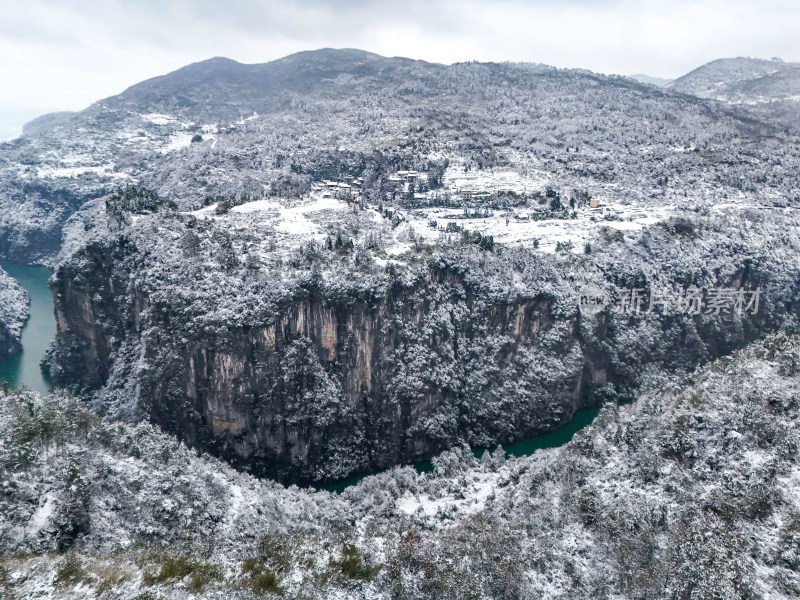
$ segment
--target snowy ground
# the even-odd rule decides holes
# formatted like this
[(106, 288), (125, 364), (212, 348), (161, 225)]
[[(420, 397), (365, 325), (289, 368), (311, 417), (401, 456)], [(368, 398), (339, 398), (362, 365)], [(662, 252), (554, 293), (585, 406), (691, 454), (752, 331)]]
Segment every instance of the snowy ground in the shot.
[[(216, 215), (216, 204), (190, 213), (201, 218), (236, 220), (236, 216), (247, 215), (260, 224), (272, 226), (282, 239), (291, 246), (297, 246), (312, 239), (321, 242), (337, 227), (344, 228), (357, 222), (362, 240), (371, 233), (380, 232), (387, 256), (399, 256), (418, 242), (434, 244), (449, 236), (456, 240), (461, 233), (447, 233), (447, 226), (452, 224), (468, 231), (494, 237), (495, 242), (513, 246), (533, 247), (537, 241), (540, 252), (554, 252), (558, 243), (572, 242), (574, 252), (581, 252), (585, 243), (592, 238), (601, 226), (624, 231), (636, 231), (665, 219), (679, 210), (679, 206), (671, 204), (656, 208), (609, 204), (596, 208), (583, 207), (574, 211), (575, 218), (533, 220), (537, 210), (528, 207), (505, 210), (493, 210), (489, 216), (478, 218), (464, 218), (464, 208), (431, 208), (411, 210), (392, 208), (382, 214), (375, 207), (359, 210), (356, 218), (354, 206), (349, 203), (314, 192), (307, 199), (291, 201), (279, 199), (260, 200), (231, 208), (228, 215)], [(397, 225), (392, 227), (392, 217), (396, 215), (403, 220)]]
[[(583, 208), (576, 210), (576, 219), (548, 219), (537, 221), (532, 218), (536, 211), (527, 208), (518, 210), (498, 211), (486, 218), (463, 218), (463, 209), (438, 208), (415, 211), (401, 211), (407, 222), (406, 227), (412, 227), (416, 235), (431, 243), (435, 242), (451, 222), (467, 230), (494, 237), (495, 242), (513, 246), (532, 246), (537, 239), (539, 250), (546, 252), (554, 252), (557, 243), (572, 242), (574, 252), (581, 251), (584, 243), (590, 239), (599, 227), (603, 226), (621, 230), (638, 230), (662, 220), (674, 213), (677, 207), (671, 205), (655, 209), (643, 209), (620, 206), (608, 205), (597, 209)], [(435, 220), (438, 228), (434, 229), (428, 223)], [(396, 246), (387, 251), (394, 253)]]
[[(579, 254), (602, 227), (622, 231), (637, 231), (665, 220), (691, 206), (712, 212), (756, 208), (776, 208), (757, 205), (745, 192), (721, 196), (705, 195), (677, 200), (644, 198), (640, 201), (623, 200), (618, 197), (613, 185), (597, 191), (598, 207), (592, 209), (585, 199), (576, 206), (561, 213), (562, 218), (545, 218), (547, 203), (541, 204), (549, 182), (548, 174), (528, 169), (523, 175), (510, 169), (470, 171), (457, 162), (445, 171), (442, 189), (424, 192), (429, 201), (444, 197), (457, 201), (465, 189), (486, 195), (509, 193), (528, 198), (525, 205), (503, 209), (481, 209), (492, 202), (469, 201), (471, 208), (432, 207), (416, 209), (399, 208), (387, 200), (380, 209), (372, 206), (359, 209), (351, 203), (329, 196), (323, 184), (315, 184), (312, 192), (300, 201), (275, 198), (254, 201), (230, 209), (229, 215), (216, 215), (216, 204), (191, 213), (202, 218), (228, 219), (239, 226), (245, 226), (242, 218), (246, 216), (251, 224), (273, 227), (283, 246), (296, 247), (311, 240), (322, 242), (333, 232), (350, 229), (350, 236), (357, 242), (363, 242), (367, 236), (378, 236), (387, 259), (402, 254), (418, 243), (433, 244), (459, 238), (461, 230), (493, 237), (495, 242), (509, 246), (535, 247), (542, 252), (554, 252), (559, 244), (572, 244), (572, 251)], [(568, 199), (562, 196), (562, 202), (567, 205)]]

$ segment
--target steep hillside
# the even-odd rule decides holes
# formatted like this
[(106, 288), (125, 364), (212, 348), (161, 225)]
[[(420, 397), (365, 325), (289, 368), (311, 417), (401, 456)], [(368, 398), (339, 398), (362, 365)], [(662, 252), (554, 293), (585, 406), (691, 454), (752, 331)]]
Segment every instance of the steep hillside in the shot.
[(21, 351), (20, 340), (22, 329), (28, 317), (28, 305), (29, 299), (27, 294), (16, 281), (0, 267), (0, 359)]
[(84, 598), (91, 594), (117, 598), (253, 598), (268, 595), (314, 598), (666, 598), (795, 598), (800, 592), (800, 453), (800, 342), (796, 336), (780, 334), (687, 376), (653, 379), (633, 406), (607, 405), (594, 422), (563, 447), (508, 461), (498, 452), (475, 458), (468, 450), (450, 452), (435, 459), (433, 472), (421, 475), (406, 467), (368, 478), (337, 497), (253, 480), (210, 458), (198, 456), (152, 427), (102, 423), (80, 403), (61, 395), (45, 400), (30, 394), (0, 392), (0, 546), (0, 589), (6, 598)]

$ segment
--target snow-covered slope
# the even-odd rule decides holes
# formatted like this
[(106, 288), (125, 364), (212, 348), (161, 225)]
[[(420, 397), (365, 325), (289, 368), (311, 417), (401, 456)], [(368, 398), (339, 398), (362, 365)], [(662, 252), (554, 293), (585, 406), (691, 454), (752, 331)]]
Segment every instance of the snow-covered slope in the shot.
[(232, 598), (250, 598), (269, 593), (308, 598), (581, 598), (597, 596), (625, 598), (795, 598), (800, 592), (798, 524), (800, 517), (800, 340), (780, 334), (683, 378), (655, 378), (633, 406), (609, 406), (566, 446), (507, 461), (499, 452), (477, 459), (468, 451), (454, 451), (435, 459), (433, 472), (419, 475), (408, 467), (367, 478), (338, 497), (254, 480), (214, 460), (192, 453), (152, 427), (102, 424), (78, 402), (61, 395), (45, 400), (29, 394), (0, 392), (0, 545), (0, 589), (11, 598)]
[(667, 86), (673, 90), (697, 96), (727, 100), (731, 100), (737, 89), (748, 83), (752, 84), (759, 81), (766, 82), (765, 78), (778, 73), (800, 69), (800, 64), (783, 62), (778, 60), (769, 60), (739, 57), (728, 59), (719, 59), (706, 64), (677, 79)]
[(669, 84), (667, 88), (675, 91), (700, 97), (714, 99), (746, 109), (748, 112), (789, 125), (796, 129), (800, 122), (800, 63), (784, 62), (778, 59), (767, 60), (750, 58), (719, 59), (702, 66)]
[(21, 348), (19, 343), (22, 329), (28, 318), (28, 307), (29, 299), (27, 294), (23, 288), (0, 267), (0, 358), (19, 352)]

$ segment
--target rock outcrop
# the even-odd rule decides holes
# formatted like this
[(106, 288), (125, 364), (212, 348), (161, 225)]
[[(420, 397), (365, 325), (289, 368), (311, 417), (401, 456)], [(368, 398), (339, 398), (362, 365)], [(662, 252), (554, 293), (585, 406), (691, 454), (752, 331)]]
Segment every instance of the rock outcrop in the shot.
[(23, 288), (0, 267), (0, 359), (19, 353), (22, 349), (20, 342), (22, 329), (28, 318), (28, 307), (29, 299), (27, 294)]

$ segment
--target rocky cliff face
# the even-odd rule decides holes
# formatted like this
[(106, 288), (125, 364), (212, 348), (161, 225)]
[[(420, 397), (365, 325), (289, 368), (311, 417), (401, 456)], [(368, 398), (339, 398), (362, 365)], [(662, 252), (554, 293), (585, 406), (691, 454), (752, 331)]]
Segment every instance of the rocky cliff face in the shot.
[[(762, 260), (760, 249), (750, 256), (719, 256), (727, 237), (705, 239), (697, 245), (705, 254), (671, 265), (665, 248), (674, 242), (668, 234), (647, 235), (651, 253), (663, 259), (664, 276), (680, 283), (682, 277), (708, 287), (703, 278), (722, 280), (728, 285), (766, 287), (759, 315), (624, 315), (606, 312), (590, 318), (579, 314), (576, 304), (577, 270), (587, 265), (512, 249), (491, 254), (474, 248), (452, 248), (402, 268), (360, 273), (341, 265), (337, 276), (314, 274), (285, 283), (285, 275), (303, 271), (285, 265), (283, 274), (210, 268), (202, 255), (191, 259), (162, 249), (185, 239), (188, 220), (170, 217), (155, 225), (144, 220), (114, 241), (90, 244), (57, 270), (54, 281), (58, 334), (51, 360), (53, 381), (90, 390), (97, 402), (118, 415), (144, 416), (198, 448), (208, 450), (251, 472), (290, 482), (322, 481), (420, 459), (463, 442), (485, 446), (508, 442), (551, 429), (568, 420), (577, 408), (629, 393), (648, 366), (690, 368), (707, 359), (726, 353), (793, 316), (797, 282), (788, 265)], [(617, 285), (638, 285), (646, 264), (632, 253), (620, 263), (599, 240), (595, 270)], [(192, 247), (209, 248), (220, 232), (210, 225), (203, 232), (194, 225)], [(523, 287), (511, 287), (520, 277), (529, 279)]]
[(5, 325), (0, 324), (0, 358), (4, 358), (21, 352), (21, 346), (18, 338), (13, 335)]
[(22, 287), (0, 267), (0, 359), (19, 353), (22, 349), (20, 342), (22, 329), (28, 317), (28, 307), (29, 299), (27, 294)]
[(488, 444), (508, 441), (555, 427), (584, 403), (586, 384), (601, 381), (605, 375), (585, 363), (575, 332), (575, 320), (555, 320), (551, 311), (555, 299), (544, 293), (518, 302), (488, 302), (475, 295), (457, 274), (446, 269), (430, 269), (422, 279), (408, 286), (396, 283), (371, 300), (344, 301), (326, 298), (320, 290), (305, 290), (278, 308), (274, 319), (219, 333), (176, 337), (175, 323), (143, 293), (128, 289), (129, 299), (122, 296), (126, 285), (103, 252), (87, 252), (81, 273), (64, 266), (54, 280), (59, 344), (54, 375), (59, 382), (97, 388), (107, 383), (124, 339), (135, 356), (137, 405), (154, 421), (197, 447), (208, 449), (256, 473), (288, 481), (323, 480), (425, 458), (460, 441)]

